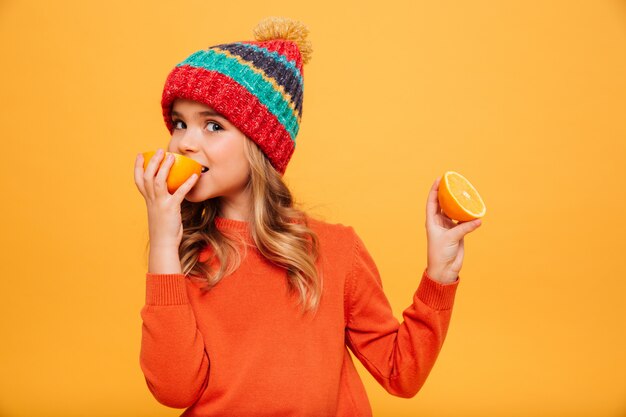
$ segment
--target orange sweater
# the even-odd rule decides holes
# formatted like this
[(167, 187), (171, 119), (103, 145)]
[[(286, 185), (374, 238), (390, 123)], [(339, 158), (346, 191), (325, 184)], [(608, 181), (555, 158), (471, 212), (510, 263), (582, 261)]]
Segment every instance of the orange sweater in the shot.
[[(389, 393), (401, 397), (413, 397), (420, 389), (434, 364), (446, 335), (458, 281), (445, 285), (439, 284), (424, 273), (410, 305), (403, 313), (402, 324), (394, 317), (375, 265), (360, 239), (351, 227), (311, 220), (310, 226), (320, 238), (320, 259), (317, 263), (323, 277), (323, 292), (318, 313), (301, 316), (296, 296), (287, 296), (286, 272), (269, 263), (253, 248), (249, 248), (240, 268), (232, 275), (225, 277), (210, 291), (204, 294), (199, 290), (202, 285), (181, 274), (147, 274), (146, 303), (140, 312), (143, 319), (140, 364), (149, 389), (159, 402), (169, 407), (186, 408), (182, 416), (243, 416), (300, 417), (371, 416), (372, 411), (363, 385), (348, 349)], [(219, 229), (239, 233), (251, 242), (247, 223), (218, 217), (216, 224)]]

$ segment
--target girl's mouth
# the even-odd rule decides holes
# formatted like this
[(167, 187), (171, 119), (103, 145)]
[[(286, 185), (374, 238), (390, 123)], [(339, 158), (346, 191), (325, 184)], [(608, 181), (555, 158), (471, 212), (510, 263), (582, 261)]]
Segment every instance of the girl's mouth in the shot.
[(202, 166), (201, 174), (202, 172), (202, 174), (210, 170), (208, 169), (210, 168), (203, 166)]

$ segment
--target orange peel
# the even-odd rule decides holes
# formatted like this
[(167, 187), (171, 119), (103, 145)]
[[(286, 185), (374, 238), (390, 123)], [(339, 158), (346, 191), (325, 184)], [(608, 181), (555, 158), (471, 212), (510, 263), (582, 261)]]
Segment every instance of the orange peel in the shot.
[[(168, 191), (173, 194), (183, 183), (195, 173), (200, 177), (202, 170), (202, 165), (196, 161), (190, 158), (180, 154), (169, 152), (165, 152), (165, 153), (159, 167), (159, 170), (164, 162), (167, 155), (174, 155), (175, 159), (171, 167), (166, 180)], [(146, 169), (150, 160), (156, 152), (155, 151), (143, 152), (144, 162), (144, 170)]]

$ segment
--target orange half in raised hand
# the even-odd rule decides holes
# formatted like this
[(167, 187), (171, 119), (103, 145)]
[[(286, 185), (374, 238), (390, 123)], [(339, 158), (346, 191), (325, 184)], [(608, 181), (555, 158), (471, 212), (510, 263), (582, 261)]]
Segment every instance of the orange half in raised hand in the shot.
[[(175, 158), (170, 170), (166, 181), (169, 193), (173, 193), (190, 177), (195, 173), (200, 176), (202, 169), (202, 165), (194, 160), (183, 155), (169, 152), (165, 152), (159, 168), (162, 166), (167, 155), (172, 154)], [(144, 170), (146, 169), (150, 159), (154, 156), (155, 151), (143, 152), (144, 162)]]
[(438, 201), (444, 213), (452, 219), (460, 221), (470, 221), (484, 216), (486, 211), (486, 207), (481, 197), (477, 191), (467, 179), (457, 172), (451, 171), (446, 171), (443, 175), (438, 187)]

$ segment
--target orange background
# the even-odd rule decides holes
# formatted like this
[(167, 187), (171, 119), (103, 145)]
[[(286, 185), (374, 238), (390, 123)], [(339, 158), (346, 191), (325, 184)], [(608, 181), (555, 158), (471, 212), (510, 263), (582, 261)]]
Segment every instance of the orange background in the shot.
[(307, 23), (315, 52), (305, 71), (305, 103), (298, 147), (285, 177), (298, 200), (323, 219), (355, 226), (379, 265), (386, 292), (398, 318), (408, 305), (426, 261), (424, 208), (429, 186), (444, 170), (457, 170), (469, 178), (485, 199), (487, 211), (483, 226), (466, 238), (466, 256), (448, 339), (426, 385), (414, 399), (401, 399), (389, 395), (359, 366), (376, 416), (624, 416), (626, 412), (626, 267), (624, 262), (626, 195), (626, 5), (624, 1), (389, 1), (380, 3), (360, 0), (303, 2), (111, 1), (0, 1), (1, 118), (4, 155), (0, 169), (2, 183), (0, 313), (0, 416), (178, 416), (182, 411), (158, 405), (146, 387), (138, 362), (146, 264), (147, 226), (144, 203), (131, 177), (135, 155), (168, 143), (158, 101), (167, 72), (190, 53), (214, 43), (252, 39), (252, 27), (264, 16), (285, 15)]

